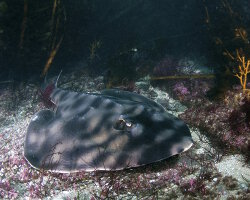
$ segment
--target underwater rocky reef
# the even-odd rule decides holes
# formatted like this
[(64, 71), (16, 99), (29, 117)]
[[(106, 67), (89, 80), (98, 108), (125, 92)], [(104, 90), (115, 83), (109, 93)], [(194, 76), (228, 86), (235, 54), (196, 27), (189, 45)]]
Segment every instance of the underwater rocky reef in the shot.
[[(163, 1), (157, 0), (106, 0), (84, 0), (80, 1), (42, 0), (32, 1), (0, 0), (0, 189), (0, 199), (88, 199), (92, 200), (109, 199), (180, 199), (205, 199), (250, 200), (250, 40), (250, 7), (249, 0), (188, 0)], [(113, 102), (122, 102), (128, 105), (137, 104), (129, 113), (135, 113), (146, 105), (151, 113), (158, 112), (154, 119), (161, 121), (160, 115), (166, 111), (176, 124), (169, 124), (175, 130), (176, 126), (185, 123), (185, 129), (188, 133), (188, 142), (192, 141), (192, 147), (184, 145), (169, 156), (157, 155), (153, 163), (137, 163), (131, 168), (122, 167), (117, 170), (106, 170), (97, 165), (89, 169), (72, 172), (71, 155), (66, 154), (66, 171), (52, 171), (53, 167), (40, 162), (36, 167), (30, 161), (37, 164), (42, 155), (33, 156), (37, 146), (32, 144), (43, 144), (40, 153), (46, 152), (49, 142), (58, 140), (57, 135), (53, 134), (44, 142), (44, 136), (49, 135), (43, 125), (49, 124), (54, 116), (64, 115), (68, 109), (83, 110), (80, 103), (84, 103), (83, 98), (79, 100), (80, 93), (92, 94), (96, 97), (105, 96), (101, 91), (108, 89), (126, 94), (131, 97), (115, 96), (113, 92), (109, 97)], [(114, 126), (120, 131), (128, 130), (135, 135), (142, 132), (139, 125), (135, 128), (139, 132), (132, 132), (134, 123), (126, 120), (127, 112)], [(73, 92), (68, 95), (63, 95), (55, 89), (53, 84), (46, 88), (46, 84), (55, 80), (59, 88)], [(157, 128), (155, 123), (146, 127), (161, 136), (159, 140), (164, 139), (164, 134), (160, 135), (158, 131), (167, 128), (165, 124)], [(75, 148), (66, 141), (70, 141), (61, 129), (59, 135), (65, 139), (63, 149)], [(172, 144), (179, 144), (182, 138), (177, 138), (172, 134)], [(73, 123), (66, 128), (70, 131), (77, 129), (73, 124), (85, 127), (81, 124)], [(52, 133), (58, 133), (58, 124), (52, 123)], [(147, 118), (154, 118), (149, 113), (142, 123), (153, 123)], [(66, 101), (68, 96), (74, 101), (77, 106)], [(71, 116), (73, 121), (87, 116)], [(135, 143), (144, 145), (144, 141), (132, 142), (132, 150)], [(62, 101), (63, 106), (58, 106), (58, 96)], [(155, 153), (148, 151), (149, 157), (153, 158)], [(36, 126), (37, 119), (44, 124)], [(73, 157), (80, 153), (77, 147)], [(117, 149), (116, 142), (110, 149)], [(93, 114), (89, 108), (87, 117)], [(40, 115), (42, 109), (48, 115)], [(183, 137), (187, 133), (176, 132)], [(25, 139), (30, 132), (29, 143)], [(111, 124), (111, 119), (103, 118), (104, 124), (108, 119)], [(140, 152), (134, 156), (142, 157)], [(35, 137), (33, 133), (42, 133)], [(61, 162), (50, 162), (55, 165)], [(108, 111), (113, 114), (111, 107)], [(105, 103), (110, 103), (108, 98)]]
[[(164, 105), (167, 111), (176, 116), (181, 116), (189, 125), (194, 142), (194, 146), (189, 150), (177, 156), (152, 164), (141, 167), (118, 171), (104, 172), (100, 171), (88, 172), (81, 172), (66, 174), (55, 173), (31, 168), (23, 156), (23, 144), (28, 125), (32, 116), (44, 107), (37, 92), (37, 86), (33, 84), (21, 85), (13, 91), (12, 87), (1, 88), (1, 174), (0, 194), (2, 198), (7, 199), (131, 199), (249, 199), (249, 164), (247, 146), (249, 142), (249, 135), (245, 132), (233, 133), (232, 140), (225, 138), (232, 129), (230, 118), (236, 102), (232, 97), (232, 91), (227, 93), (224, 100), (217, 104), (211, 104), (204, 94), (208, 87), (213, 86), (203, 82), (193, 84), (183, 83), (181, 91), (180, 84), (173, 85), (174, 95), (170, 95), (165, 87), (152, 87), (149, 79), (145, 77), (135, 82), (137, 92)], [(80, 71), (61, 76), (59, 86), (65, 89), (71, 89), (75, 91), (82, 91), (97, 92), (105, 88), (104, 78), (100, 76), (96, 77), (85, 76), (84, 71)], [(196, 87), (194, 95), (190, 90), (189, 86)], [(236, 89), (234, 98), (242, 92)], [(247, 125), (240, 124), (239, 131)], [(235, 137), (245, 137), (243, 141)], [(238, 101), (245, 101), (242, 96)], [(232, 110), (225, 111), (228, 106)], [(240, 119), (239, 123), (247, 123)], [(201, 107), (199, 103), (206, 105)], [(224, 132), (227, 128), (229, 132)], [(221, 116), (224, 120), (220, 121)], [(225, 103), (225, 99), (229, 100)]]

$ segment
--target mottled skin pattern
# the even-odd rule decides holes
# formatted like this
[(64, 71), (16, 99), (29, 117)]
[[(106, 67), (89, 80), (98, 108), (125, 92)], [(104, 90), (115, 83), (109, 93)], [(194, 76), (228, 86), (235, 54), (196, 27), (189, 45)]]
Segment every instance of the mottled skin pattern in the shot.
[(25, 142), (24, 153), (26, 160), (35, 168), (60, 172), (92, 171), (99, 170), (120, 170), (126, 168), (135, 167), (159, 161), (180, 153), (190, 148), (193, 143), (190, 132), (186, 124), (172, 115), (167, 113), (161, 105), (140, 95), (129, 92), (114, 90), (106, 90), (99, 94), (83, 93), (78, 93), (59, 89), (55, 87), (49, 96), (56, 108), (52, 110), (42, 110), (33, 117), (28, 128)]

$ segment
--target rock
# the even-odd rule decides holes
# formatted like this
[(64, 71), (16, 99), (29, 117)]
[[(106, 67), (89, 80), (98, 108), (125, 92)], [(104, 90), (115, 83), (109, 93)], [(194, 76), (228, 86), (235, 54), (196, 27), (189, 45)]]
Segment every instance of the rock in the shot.
[(138, 81), (140, 82), (136, 82), (135, 85), (138, 89), (141, 89), (145, 91), (149, 89), (150, 85), (150, 83), (148, 82)]
[(245, 177), (245, 179), (250, 180), (250, 168), (244, 165), (243, 159), (244, 159), (242, 155), (231, 155), (229, 156), (224, 156), (221, 162), (215, 164), (215, 165), (221, 173), (225, 176), (231, 176), (236, 179), (241, 183), (245, 183), (246, 182), (243, 177)]

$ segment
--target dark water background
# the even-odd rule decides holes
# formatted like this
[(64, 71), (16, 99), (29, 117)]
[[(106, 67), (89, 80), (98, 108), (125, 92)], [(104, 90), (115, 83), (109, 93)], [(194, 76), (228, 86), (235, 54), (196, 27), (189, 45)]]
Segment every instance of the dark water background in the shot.
[[(84, 0), (64, 1), (38, 0), (34, 1), (22, 0), (0, 0), (0, 81), (14, 80), (19, 81), (34, 81), (39, 80), (53, 49), (58, 45), (55, 56), (47, 71), (50, 76), (60, 73), (61, 68), (66, 74), (76, 69), (87, 69), (91, 75), (105, 74), (109, 71), (120, 71), (125, 72), (126, 76), (136, 77), (151, 73), (156, 63), (167, 55), (180, 59), (181, 57), (202, 58), (202, 64), (211, 67), (218, 77), (222, 76), (228, 68), (232, 71), (232, 66), (236, 63), (224, 55), (225, 49), (234, 55), (237, 48), (242, 48), (246, 55), (250, 55), (248, 39), (236, 38), (235, 29), (240, 28), (249, 33), (250, 15), (250, 5), (248, 0), (237, 1), (233, 0), (186, 0), (125, 0)], [(91, 46), (95, 44), (96, 48), (91, 52)], [(222, 40), (221, 45), (216, 38)], [(143, 66), (149, 66), (143, 70)]]

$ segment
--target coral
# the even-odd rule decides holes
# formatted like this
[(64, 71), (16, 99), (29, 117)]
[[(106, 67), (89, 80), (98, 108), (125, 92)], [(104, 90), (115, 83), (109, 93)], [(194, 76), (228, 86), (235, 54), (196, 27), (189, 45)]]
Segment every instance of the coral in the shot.
[(239, 61), (238, 70), (239, 71), (235, 73), (235, 75), (240, 81), (241, 87), (242, 85), (243, 90), (246, 90), (247, 81), (247, 77), (250, 72), (250, 59), (248, 59), (246, 60), (244, 55), (242, 56), (240, 55), (238, 50), (236, 50), (237, 54), (237, 58)]
[(203, 195), (203, 196), (207, 194), (208, 193), (207, 189), (203, 180), (198, 178), (199, 179), (197, 179), (192, 178), (188, 180), (181, 185), (181, 189), (183, 193), (192, 195), (193, 196), (198, 196), (199, 193)]
[[(200, 102), (196, 100), (185, 113), (181, 114), (180, 117), (188, 123), (193, 126), (197, 127), (206, 132), (210, 137), (213, 142), (220, 146), (223, 146), (227, 148), (228, 152), (234, 152), (239, 151), (243, 153), (248, 157), (249, 155), (248, 147), (249, 149), (250, 138), (248, 133), (250, 132), (250, 127), (248, 122), (247, 115), (249, 116), (249, 101), (245, 99), (244, 95), (241, 89), (233, 89), (235, 90), (228, 91), (225, 97), (226, 101), (215, 101), (211, 102), (204, 98), (199, 100)], [(237, 98), (233, 97), (237, 96)]]
[(189, 81), (176, 81), (175, 85), (173, 87), (173, 91), (175, 96), (184, 104), (186, 104), (190, 105), (190, 104), (194, 105), (194, 104), (197, 100), (198, 102), (205, 98), (205, 96), (211, 85), (209, 82), (200, 80), (191, 80)]
[(178, 83), (177, 82), (174, 86), (173, 90), (176, 94), (180, 100), (183, 100), (186, 96), (190, 94), (190, 93), (187, 87), (186, 88), (182, 82)]
[(190, 93), (186, 87), (185, 87), (183, 83), (177, 83), (174, 87), (174, 89), (173, 90), (179, 94), (182, 95), (186, 96), (184, 95), (190, 94)]

